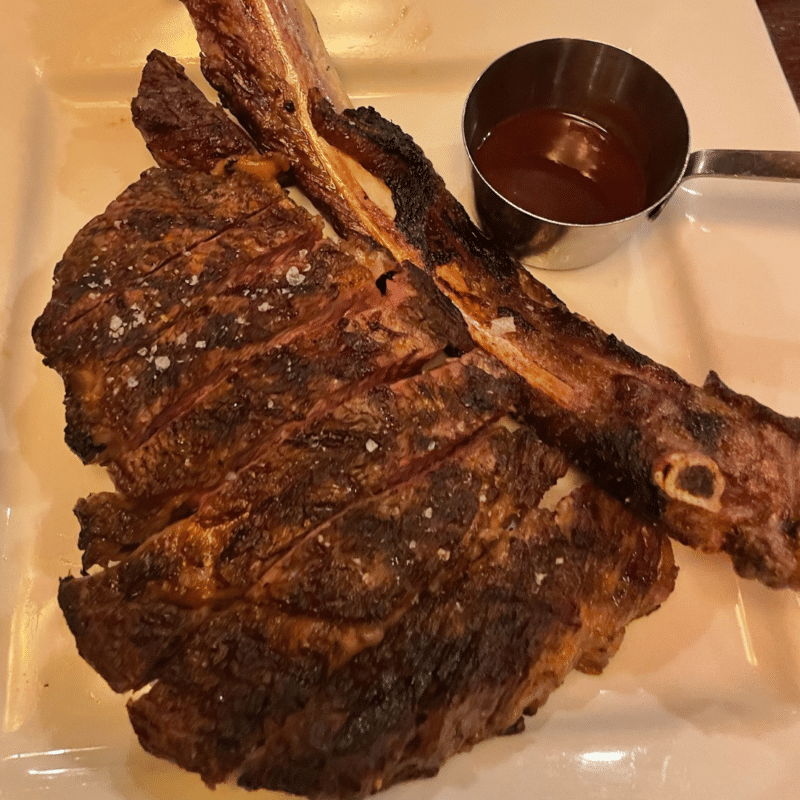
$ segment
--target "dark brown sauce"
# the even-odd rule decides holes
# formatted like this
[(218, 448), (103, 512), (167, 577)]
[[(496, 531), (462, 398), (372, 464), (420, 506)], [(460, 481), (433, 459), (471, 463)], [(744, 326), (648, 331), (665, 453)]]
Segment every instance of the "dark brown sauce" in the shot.
[(477, 168), (494, 189), (516, 205), (540, 217), (569, 224), (595, 224), (615, 221), (642, 212), (646, 206), (645, 179), (638, 162), (619, 138), (593, 122), (555, 109), (529, 109), (501, 122), (492, 129), (473, 155)]

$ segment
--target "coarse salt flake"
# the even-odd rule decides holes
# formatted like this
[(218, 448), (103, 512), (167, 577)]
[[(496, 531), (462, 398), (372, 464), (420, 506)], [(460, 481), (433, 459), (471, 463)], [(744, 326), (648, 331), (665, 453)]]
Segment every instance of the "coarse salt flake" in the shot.
[(514, 318), (510, 316), (499, 317), (492, 320), (490, 330), (492, 334), (500, 335), (515, 332), (516, 328)]
[(166, 370), (170, 365), (170, 358), (166, 356), (159, 356), (154, 359), (154, 364), (157, 370), (162, 371)]
[(272, 305), (268, 302), (264, 301), (266, 302), (261, 303), (257, 308), (259, 312), (264, 312), (268, 311), (272, 309)]
[(195, 344), (195, 348), (200, 349), (204, 349), (206, 346), (206, 341), (204, 340), (198, 340)]
[(127, 384), (130, 388), (134, 388), (139, 385), (139, 381), (134, 377), (132, 376), (127, 379)]
[(299, 270), (296, 266), (292, 266), (287, 270), (286, 277), (287, 282), (292, 286), (298, 286), (304, 282), (305, 277)]
[(535, 574), (535, 578), (537, 585), (539, 587), (547, 576), (546, 573), (545, 573), (540, 572)]
[(450, 552), (443, 548), (439, 548), (437, 552), (438, 557), (443, 561), (448, 561), (450, 557)]
[(423, 516), (428, 519), (431, 519), (433, 515), (433, 511), (431, 507), (427, 507), (423, 513)]
[(378, 445), (375, 441), (370, 438), (365, 444), (366, 450), (371, 453), (378, 449)]
[(112, 332), (118, 332), (123, 326), (123, 321), (119, 316), (115, 315), (110, 318), (109, 327)]
[(557, 557), (554, 562), (557, 565), (562, 565), (564, 562), (564, 558), (562, 557)]

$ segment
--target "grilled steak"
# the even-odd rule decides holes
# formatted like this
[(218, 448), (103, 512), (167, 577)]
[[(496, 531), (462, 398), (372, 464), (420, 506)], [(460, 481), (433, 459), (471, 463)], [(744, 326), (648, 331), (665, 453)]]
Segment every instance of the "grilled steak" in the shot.
[(359, 797), (405, 779), (435, 774), (444, 759), (489, 736), (517, 729), (522, 713), (532, 713), (574, 666), (593, 672), (603, 667), (618, 644), (623, 623), (655, 606), (671, 589), (672, 569), (666, 539), (647, 531), (614, 502), (589, 490), (567, 500), (555, 515), (535, 512), (511, 532), (494, 530), (488, 517), (471, 516), (487, 486), (464, 459), (454, 466), (459, 481), (446, 465), (430, 475), (432, 492), (418, 505), (402, 505), (402, 521), (392, 516), (394, 509), (375, 504), (364, 526), (358, 509), (341, 525), (309, 538), (304, 552), (282, 564), (274, 587), (289, 609), (276, 615), (267, 602), (230, 609), (227, 619), (213, 618), (199, 627), (151, 691), (128, 705), (133, 724), (145, 748), (197, 771), (211, 784), (236, 771), (240, 785), (251, 789), (264, 787), (317, 797)]
[[(130, 719), (145, 748), (199, 773), (210, 786), (235, 776), (241, 785), (332, 798), (360, 797), (407, 778), (433, 774), (448, 757), (489, 736), (520, 729), (521, 714), (534, 712), (573, 668), (599, 673), (616, 650), (628, 622), (655, 609), (670, 593), (676, 575), (667, 531), (704, 549), (726, 549), (740, 571), (775, 585), (796, 585), (797, 498), (793, 492), (799, 427), (714, 382), (698, 390), (584, 321), (482, 238), (411, 139), (371, 110), (350, 111), (303, 4), (186, 0), (199, 32), (205, 73), (238, 124), (194, 87), (174, 59), (151, 53), (132, 112), (160, 168), (150, 170), (80, 232), (56, 268), (53, 296), (33, 329), (37, 347), (66, 382), (67, 442), (86, 461), (107, 466), (117, 489), (78, 502), (84, 575), (62, 579), (58, 599), (82, 656), (118, 691), (149, 689), (129, 702)], [(548, 510), (540, 501), (568, 467), (565, 452), (625, 502), (588, 483)], [(391, 214), (362, 188), (363, 167), (375, 174), (393, 193)], [(333, 225), (337, 236), (283, 188), (293, 180)], [(754, 476), (756, 452), (767, 465)]]
[[(229, 473), (217, 489), (142, 502), (117, 493), (94, 494), (79, 504), (85, 567), (108, 564), (170, 525), (174, 533), (189, 525), (196, 526), (198, 536), (225, 536), (226, 559), (213, 567), (228, 573), (242, 552), (287, 546), (294, 538), (359, 497), (375, 493), (422, 470), (468, 440), (470, 436), (525, 402), (524, 382), (478, 350), (458, 360), (452, 359), (438, 368), (391, 384), (381, 384), (348, 400), (321, 417), (286, 426), (281, 436), (237, 473)], [(270, 538), (260, 541), (260, 529), (270, 525)]]
[(157, 164), (162, 167), (206, 172), (210, 172), (226, 159), (248, 155), (257, 155), (258, 151), (249, 136), (219, 107), (212, 107), (202, 92), (185, 74), (184, 68), (174, 59), (159, 51), (153, 51), (148, 57), (137, 94), (132, 103), (132, 116)]
[[(85, 575), (63, 579), (58, 598), (81, 655), (118, 691), (151, 689), (130, 703), (130, 718), (145, 748), (200, 773), (209, 785), (237, 776), (242, 786), (280, 789), (322, 797), (358, 797), (409, 777), (433, 774), (446, 758), (486, 737), (519, 727), (519, 718), (537, 708), (573, 667), (599, 672), (618, 645), (627, 622), (656, 608), (673, 588), (675, 569), (665, 531), (637, 519), (597, 489), (584, 488), (551, 512), (538, 508), (543, 495), (568, 468), (563, 453), (545, 445), (524, 422), (534, 402), (526, 382), (473, 344), (462, 319), (426, 273), (356, 232), (343, 241), (326, 237), (321, 220), (295, 204), (276, 181), (282, 154), (253, 152), (245, 135), (198, 92), (171, 58), (151, 55), (133, 112), (158, 163), (79, 234), (57, 268), (53, 297), (33, 330), (36, 343), (66, 383), (67, 441), (85, 461), (105, 464), (118, 488), (78, 502)], [(209, 149), (182, 124), (210, 134)]]

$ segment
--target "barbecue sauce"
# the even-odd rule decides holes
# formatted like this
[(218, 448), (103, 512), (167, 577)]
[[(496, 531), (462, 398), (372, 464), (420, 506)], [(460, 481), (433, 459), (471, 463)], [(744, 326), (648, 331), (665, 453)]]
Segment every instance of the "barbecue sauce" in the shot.
[(512, 203), (542, 218), (569, 224), (593, 224), (610, 222), (634, 215), (646, 208), (645, 180), (641, 167), (621, 139), (593, 122), (556, 109), (537, 108), (524, 111), (501, 122), (492, 129), (473, 155), (476, 166), (488, 183)]

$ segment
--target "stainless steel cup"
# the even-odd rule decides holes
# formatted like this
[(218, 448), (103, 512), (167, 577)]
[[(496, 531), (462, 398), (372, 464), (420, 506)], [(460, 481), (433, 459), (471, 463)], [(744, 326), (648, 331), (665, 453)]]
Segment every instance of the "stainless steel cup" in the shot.
[[(463, 114), (463, 139), (471, 164), (477, 214), (482, 229), (527, 266), (551, 269), (571, 269), (591, 265), (615, 251), (646, 219), (655, 217), (685, 178), (705, 175), (800, 180), (800, 154), (788, 152), (738, 151), (690, 151), (689, 123), (680, 99), (664, 78), (652, 67), (626, 51), (598, 42), (560, 38), (528, 43), (502, 56), (483, 72), (468, 95)], [(591, 121), (621, 140), (637, 161), (646, 182), (645, 204), (637, 214), (609, 222), (594, 224), (577, 224), (541, 217), (517, 206), (493, 188), (475, 164), (474, 153), (497, 124), (519, 113), (534, 108), (554, 109)]]

